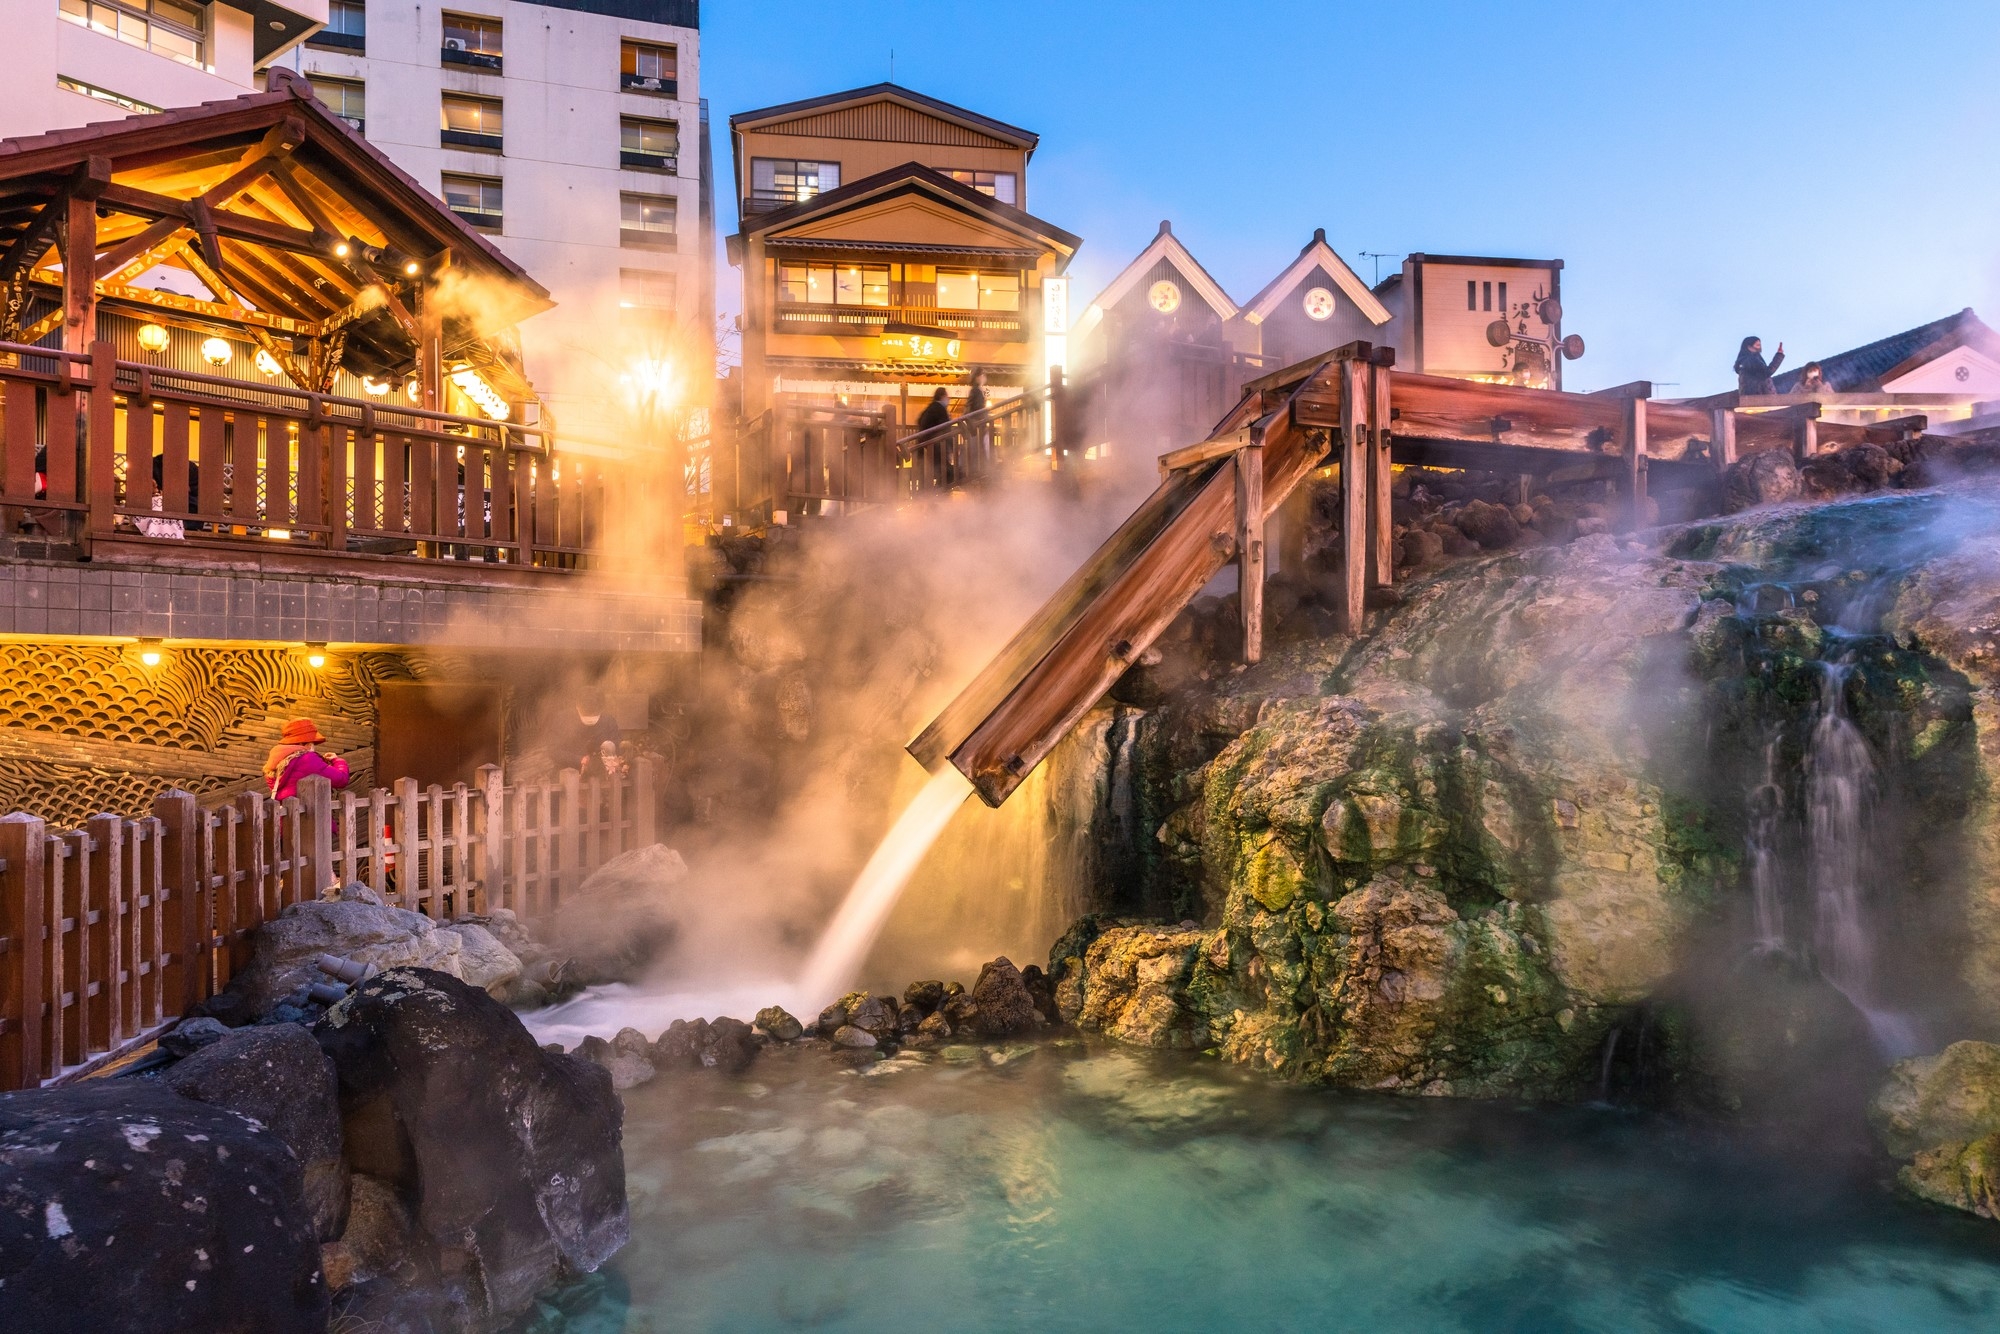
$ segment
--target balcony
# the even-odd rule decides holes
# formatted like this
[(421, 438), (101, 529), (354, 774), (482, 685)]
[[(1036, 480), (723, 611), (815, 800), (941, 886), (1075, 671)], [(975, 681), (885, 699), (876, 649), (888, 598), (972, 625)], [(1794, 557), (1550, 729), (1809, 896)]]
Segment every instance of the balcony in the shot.
[(452, 207), (449, 211), (469, 225), (481, 230), (497, 233), (501, 232), (503, 215), (497, 211), (487, 211), (456, 207)]
[(498, 54), (490, 54), (466, 49), (461, 45), (448, 44), (441, 48), (440, 59), (443, 64), (463, 66), (480, 71), (498, 74), (502, 71), (502, 57)]
[(678, 82), (676, 78), (662, 78), (629, 73), (620, 73), (620, 91), (652, 95), (670, 98), (678, 98)]
[(306, 44), (313, 47), (333, 48), (351, 52), (356, 55), (365, 55), (366, 46), (365, 35), (342, 33), (323, 28), (306, 39)]
[(677, 233), (627, 227), (621, 227), (619, 235), (621, 248), (661, 251), (676, 251), (678, 247)]
[[(503, 151), (503, 139), (501, 135), (445, 129), (440, 131), (440, 145), (446, 147), (455, 147), (499, 153)], [(497, 228), (497, 219), (492, 225)]]
[(622, 168), (656, 171), (671, 175), (677, 174), (677, 157), (672, 155), (622, 150), (620, 156), (620, 164)]
[(875, 336), (890, 324), (932, 329), (959, 339), (1006, 342), (1027, 340), (1031, 332), (1028, 320), (1019, 312), (938, 309), (933, 307), (828, 305), (781, 302), (775, 306), (772, 333), (809, 335)]
[(819, 192), (814, 190), (805, 192), (791, 191), (753, 191), (741, 201), (740, 212), (744, 218), (787, 208), (815, 197)]

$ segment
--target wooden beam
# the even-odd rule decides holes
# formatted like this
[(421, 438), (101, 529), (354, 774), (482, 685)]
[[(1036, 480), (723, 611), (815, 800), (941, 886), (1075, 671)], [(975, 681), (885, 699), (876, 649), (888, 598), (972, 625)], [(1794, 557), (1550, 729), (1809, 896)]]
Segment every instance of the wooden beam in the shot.
[(244, 155), (236, 169), (201, 196), (200, 202), (210, 208), (222, 208), (257, 181), (272, 173), (278, 163), (289, 157), (292, 150), (305, 141), (306, 131), (303, 121), (296, 117), (288, 117), (269, 130), (260, 143)]
[[(208, 213), (217, 236), (312, 255), (323, 255), (331, 242), (315, 233), (221, 209), (211, 209)], [(185, 220), (191, 227), (197, 224), (190, 205), (198, 201), (183, 200), (128, 185), (112, 185), (103, 192), (103, 204), (115, 211), (153, 219), (172, 217)]]
[(1225, 457), (1252, 444), (1250, 430), (1246, 427), (1227, 435), (1203, 441), (1159, 455), (1158, 464), (1162, 478), (1173, 472), (1194, 468), (1218, 458)]
[(66, 216), (62, 232), (64, 312), (63, 347), (67, 352), (84, 353), (96, 339), (96, 290), (95, 286), (97, 202), (80, 192), (72, 192), (64, 202)]
[(252, 311), (169, 292), (145, 289), (112, 283), (97, 284), (99, 299), (111, 299), (211, 320), (257, 326), (289, 334), (311, 335), (316, 327), (309, 322), (260, 311)]
[(153, 221), (137, 234), (117, 244), (97, 260), (94, 278), (99, 282), (115, 280), (134, 268), (150, 267), (150, 262), (157, 262), (157, 255), (174, 247), (187, 229), (183, 223), (175, 219), (167, 218)]
[(1631, 525), (1634, 529), (1645, 526), (1648, 453), (1648, 399), (1635, 397), (1622, 400), (1623, 414), (1620, 432), (1620, 444), (1623, 461), (1623, 488), (1626, 496)]
[(1710, 455), (1718, 471), (1723, 471), (1733, 465), (1737, 458), (1736, 413), (1732, 408), (1718, 407), (1711, 410)]
[(66, 194), (48, 202), (0, 258), (0, 282), (8, 282), (29, 269), (55, 244), (59, 225), (66, 215)]
[(1342, 563), (1343, 597), (1340, 609), (1340, 629), (1347, 635), (1358, 635), (1363, 629), (1367, 547), (1367, 477), (1370, 448), (1369, 434), (1371, 405), (1368, 367), (1364, 362), (1351, 360), (1339, 362), (1341, 397), (1339, 440), (1339, 476), (1342, 522)]
[(1264, 453), (1261, 439), (1254, 439), (1235, 454), (1235, 480), (1236, 552), (1239, 575), (1239, 609), (1242, 617), (1243, 659), (1246, 664), (1260, 663), (1263, 649), (1265, 568)]
[(1370, 566), (1371, 586), (1386, 589), (1393, 585), (1396, 562), (1393, 525), (1392, 419), (1393, 370), (1384, 365), (1374, 365), (1368, 377), (1370, 398), (1368, 472), (1369, 482)]
[(371, 284), (361, 289), (348, 306), (321, 321), (316, 328), (318, 336), (328, 336), (384, 308), (388, 304), (389, 294), (380, 284)]
[(325, 233), (329, 238), (344, 239), (345, 233), (338, 227), (312, 197), (308, 189), (298, 178), (295, 165), (288, 159), (275, 164), (273, 178), (280, 191), (308, 221), (315, 231)]
[(1802, 465), (1818, 451), (1817, 416), (1801, 418), (1795, 426), (1796, 434), (1794, 443), (1795, 463)]
[(64, 322), (65, 311), (58, 307), (22, 329), (16, 341), (25, 345), (33, 345)]
[(1641, 380), (1589, 392), (1585, 397), (1604, 398), (1619, 400), (1634, 398), (1651, 399), (1653, 395), (1653, 385), (1651, 381)]

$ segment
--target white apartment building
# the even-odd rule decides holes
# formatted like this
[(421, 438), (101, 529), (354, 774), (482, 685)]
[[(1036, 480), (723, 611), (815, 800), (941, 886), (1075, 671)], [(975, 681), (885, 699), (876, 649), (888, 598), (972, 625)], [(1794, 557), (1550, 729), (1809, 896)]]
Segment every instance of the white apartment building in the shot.
[(18, 76), (0, 80), (0, 138), (232, 96), (257, 88), (264, 71), (278, 64), (306, 75), (327, 104), (548, 288), (558, 305), (521, 326), (525, 368), (566, 435), (615, 439), (626, 417), (617, 390), (636, 358), (674, 362), (677, 377), (691, 389), (708, 377), (713, 301), (699, 80), (698, 0), (457, 0), (446, 6), (390, 0), (209, 0), (0, 0), (0, 26), (16, 43), (9, 64)]

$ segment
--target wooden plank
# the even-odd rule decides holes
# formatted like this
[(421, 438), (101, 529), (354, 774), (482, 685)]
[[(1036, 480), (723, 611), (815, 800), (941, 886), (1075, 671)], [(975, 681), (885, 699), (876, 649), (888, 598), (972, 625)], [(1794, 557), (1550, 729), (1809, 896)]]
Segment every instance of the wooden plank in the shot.
[(235, 802), (236, 826), (232, 845), (237, 850), (236, 885), (232, 902), (232, 940), (230, 952), (232, 976), (247, 967), (253, 952), (250, 934), (261, 921), (276, 914), (269, 906), (274, 897), (267, 883), (269, 872), (266, 854), (267, 799), (260, 793), (248, 792), (238, 795)]
[(1368, 378), (1370, 401), (1369, 449), (1368, 453), (1370, 582), (1372, 587), (1385, 588), (1393, 586), (1396, 563), (1393, 510), (1393, 449), (1391, 428), (1394, 370), (1385, 366), (1371, 366)]
[(1639, 380), (1590, 392), (1583, 396), (1619, 400), (1635, 398), (1648, 399), (1653, 398), (1653, 382), (1645, 380)]
[(9, 501), (32, 502), (37, 498), (36, 456), (39, 445), (37, 401), (41, 391), (33, 381), (10, 379), (0, 383), (0, 392), (5, 392), (4, 405), (0, 405), (0, 437), (4, 437), (4, 494)]
[(454, 916), (483, 911), (474, 902), (473, 878), (471, 872), (474, 841), (471, 825), (471, 799), (467, 786), (460, 781), (451, 790), (451, 860), (454, 900)]
[(1215, 459), (1225, 457), (1252, 444), (1249, 430), (1245, 428), (1222, 437), (1207, 440), (1162, 454), (1157, 461), (1162, 478), (1174, 472), (1196, 467)]
[(95, 941), (100, 918), (93, 922), (87, 838), (81, 831), (64, 831), (55, 840), (59, 853), (56, 863), (61, 879), (60, 915), (56, 925), (63, 933), (59, 953), (64, 973), (58, 995), (69, 998), (63, 1025), (62, 1065), (77, 1064), (88, 1057), (98, 1033), (97, 1010), (93, 993), (102, 976)]
[(225, 438), (226, 415), (223, 409), (205, 405), (199, 412), (197, 432), (198, 464), (201, 482), (199, 503), (195, 512), (220, 519), (225, 515), (224, 492)]
[(64, 202), (65, 218), (62, 236), (64, 320), (62, 346), (68, 352), (83, 353), (96, 338), (96, 292), (95, 279), (97, 220), (95, 200), (78, 191)]
[(90, 913), (95, 919), (91, 941), (92, 973), (100, 988), (92, 1009), (92, 1051), (108, 1051), (120, 1045), (128, 1031), (125, 993), (127, 908), (124, 879), (124, 821), (115, 814), (98, 814), (87, 820), (85, 835)]
[(379, 787), (369, 793), (368, 811), (369, 885), (377, 894), (386, 896), (389, 892), (389, 845), (386, 828), (388, 817), (385, 792)]
[(445, 793), (441, 785), (432, 783), (424, 792), (420, 807), (423, 814), (423, 838), (428, 855), (423, 858), (424, 896), (427, 904), (426, 913), (435, 921), (449, 920), (444, 903), (448, 862), (446, 844), (445, 815)]
[(43, 820), (17, 811), (0, 817), (0, 938), (8, 946), (0, 955), (0, 1085), (2, 1091), (35, 1086), (43, 1071), (44, 1033), (42, 1011), (45, 996), (44, 937), (46, 929), (46, 832)]
[(1803, 464), (1818, 452), (1817, 420), (1813, 418), (1803, 418), (1797, 423), (1794, 447), (1796, 463)]
[(556, 855), (552, 857), (547, 888), (549, 892), (548, 909), (552, 911), (559, 907), (563, 897), (575, 887), (583, 861), (583, 823), (581, 775), (575, 768), (561, 771), (562, 803), (562, 818), (559, 832), (556, 836)]
[(1647, 400), (1642, 398), (1629, 398), (1622, 401), (1623, 413), (1620, 430), (1620, 446), (1623, 463), (1623, 486), (1631, 527), (1638, 528), (1646, 525), (1646, 473), (1648, 457)]
[(1253, 665), (1261, 661), (1263, 651), (1265, 562), (1263, 479), (1263, 445), (1253, 442), (1235, 453), (1235, 539), (1244, 663)]
[(395, 786), (395, 807), (393, 819), (399, 905), (410, 911), (422, 911), (422, 883), (420, 789), (415, 778), (404, 777), (397, 780)]
[(1737, 457), (1736, 425), (1737, 415), (1731, 408), (1719, 407), (1711, 411), (1711, 457), (1718, 471), (1725, 470), (1735, 462)]
[(201, 816), (193, 794), (172, 788), (153, 799), (152, 811), (159, 824), (158, 840), (161, 869), (160, 891), (163, 899), (161, 957), (166, 960), (162, 980), (163, 1009), (170, 1013), (185, 1013), (203, 998), (206, 959), (205, 924), (198, 907), (206, 900), (200, 885), (198, 820)]
[(486, 907), (505, 907), (519, 911), (510, 894), (505, 879), (505, 795), (504, 774), (500, 766), (489, 764), (480, 767), (478, 774), (478, 801), (475, 815), (477, 856), (473, 874), (482, 883)]
[(1340, 630), (1347, 635), (1358, 635), (1363, 628), (1367, 545), (1366, 539), (1369, 456), (1372, 446), (1369, 439), (1371, 403), (1368, 369), (1362, 362), (1340, 362), (1342, 385), (1338, 446), (1342, 536), (1343, 599), (1339, 611)]

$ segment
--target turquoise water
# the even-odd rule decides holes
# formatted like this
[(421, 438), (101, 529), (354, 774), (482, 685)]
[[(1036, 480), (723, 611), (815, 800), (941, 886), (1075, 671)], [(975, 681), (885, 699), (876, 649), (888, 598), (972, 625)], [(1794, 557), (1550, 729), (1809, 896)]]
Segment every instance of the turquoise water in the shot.
[(991, 1051), (974, 1061), (901, 1059), (856, 1075), (816, 1052), (778, 1051), (736, 1081), (701, 1073), (660, 1079), (627, 1095), (626, 1149), (634, 1238), (608, 1270), (551, 1298), (525, 1328), (539, 1334), (675, 1331), (1215, 1331), (1924, 1331), (2000, 1329), (2000, 1226), (1909, 1203), (1891, 1193), (1881, 1164), (1801, 1145), (1788, 1153), (1709, 1129), (1604, 1109), (1544, 1110), (1287, 1088), (1206, 1060), (1073, 1043)]

